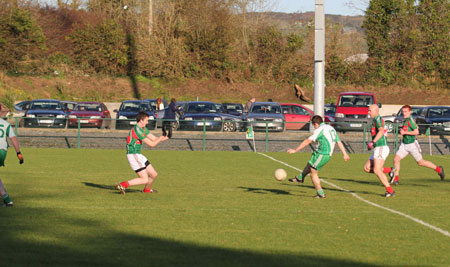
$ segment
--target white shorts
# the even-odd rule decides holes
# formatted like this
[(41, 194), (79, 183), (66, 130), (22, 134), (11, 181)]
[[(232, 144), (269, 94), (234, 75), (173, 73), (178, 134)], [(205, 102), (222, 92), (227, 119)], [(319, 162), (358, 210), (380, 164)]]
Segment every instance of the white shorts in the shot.
[(146, 169), (146, 167), (150, 165), (150, 163), (144, 155), (140, 154), (127, 154), (127, 158), (132, 169), (137, 173), (141, 171)]
[(417, 162), (421, 160), (422, 160), (422, 151), (420, 146), (417, 140), (415, 142), (410, 144), (406, 144), (402, 143), (399, 148), (395, 155), (399, 156), (402, 159), (406, 157), (409, 154), (411, 154)]
[(381, 159), (386, 160), (387, 156), (388, 158), (389, 152), (390, 150), (388, 146), (381, 146), (379, 147), (375, 147), (372, 154), (369, 159), (372, 160), (377, 159)]

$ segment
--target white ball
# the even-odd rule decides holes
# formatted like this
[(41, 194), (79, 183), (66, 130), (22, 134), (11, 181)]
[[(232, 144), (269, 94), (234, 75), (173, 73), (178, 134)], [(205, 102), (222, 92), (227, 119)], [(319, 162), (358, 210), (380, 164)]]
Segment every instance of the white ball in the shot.
[(125, 10), (129, 7), (126, 5), (122, 8)]
[(286, 179), (287, 175), (287, 174), (285, 170), (280, 168), (280, 169), (275, 170), (275, 174), (274, 172), (275, 178), (276, 180), (281, 181), (285, 179)]

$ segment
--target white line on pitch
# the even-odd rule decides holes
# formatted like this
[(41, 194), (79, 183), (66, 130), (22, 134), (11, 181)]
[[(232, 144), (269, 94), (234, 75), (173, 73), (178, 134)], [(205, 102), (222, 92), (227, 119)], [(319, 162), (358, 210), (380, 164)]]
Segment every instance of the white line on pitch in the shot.
[[(388, 211), (392, 213), (397, 214), (413, 221), (431, 229), (440, 233), (448, 237), (450, 237), (450, 233), (447, 231), (432, 225), (421, 220), (413, 217), (404, 213), (388, 208), (372, 202), (363, 198), (355, 193), (349, 190), (340, 187), (336, 185), (321, 178), (322, 182), (336, 188), (340, 190), (351, 194), (351, 195), (359, 200), (364, 202), (375, 207)], [(276, 159), (263, 153), (257, 152), (259, 154), (284, 165), (300, 172), (303, 171), (299, 169), (286, 163)]]

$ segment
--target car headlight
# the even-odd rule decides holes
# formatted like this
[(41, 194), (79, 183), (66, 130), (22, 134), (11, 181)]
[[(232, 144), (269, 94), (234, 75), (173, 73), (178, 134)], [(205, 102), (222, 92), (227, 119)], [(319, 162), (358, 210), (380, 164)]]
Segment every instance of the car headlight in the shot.
[(336, 117), (339, 118), (344, 118), (344, 114), (342, 113), (336, 113)]
[(218, 121), (223, 120), (219, 117), (215, 117), (214, 120), (214, 121)]
[(75, 115), (69, 115), (68, 118), (71, 119), (75, 119), (78, 117)]
[(442, 123), (438, 123), (436, 122), (432, 124), (438, 126), (442, 125)]
[(125, 116), (119, 116), (119, 119), (127, 119), (127, 117)]
[(33, 114), (27, 114), (26, 117), (31, 118), (35, 118), (35, 115)]
[(187, 118), (183, 118), (186, 120), (192, 120), (192, 117), (185, 117)]
[(94, 119), (101, 119), (101, 116), (92, 116), (89, 118)]
[(256, 120), (253, 118), (247, 118), (247, 121), (251, 122)]
[(154, 120), (154, 116), (149, 116), (149, 120)]
[(282, 122), (284, 120), (280, 119), (274, 119), (274, 122)]
[(57, 115), (56, 118), (65, 118), (65, 115)]

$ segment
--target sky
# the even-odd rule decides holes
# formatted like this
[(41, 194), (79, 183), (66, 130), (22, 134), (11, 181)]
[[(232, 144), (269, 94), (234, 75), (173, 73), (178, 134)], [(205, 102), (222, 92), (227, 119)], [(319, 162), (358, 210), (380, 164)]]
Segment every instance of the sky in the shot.
[[(359, 15), (363, 15), (363, 11), (368, 7), (369, 0), (325, 0), (325, 13), (328, 14), (349, 15), (350, 16)], [(314, 11), (315, 7), (315, 0), (277, 0), (273, 2), (270, 8), (272, 11), (290, 13), (298, 12), (299, 13), (310, 11)], [(350, 2), (352, 5), (348, 6)]]

